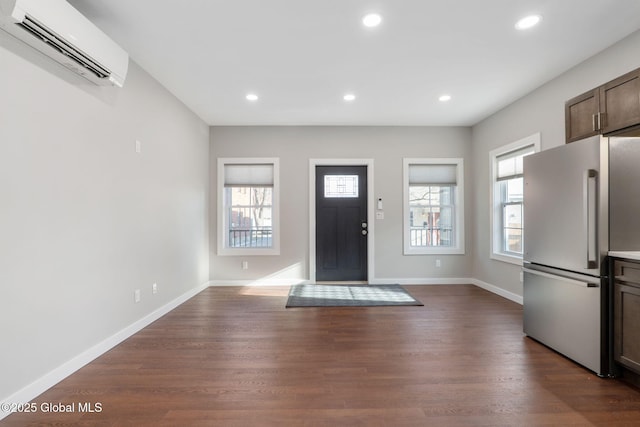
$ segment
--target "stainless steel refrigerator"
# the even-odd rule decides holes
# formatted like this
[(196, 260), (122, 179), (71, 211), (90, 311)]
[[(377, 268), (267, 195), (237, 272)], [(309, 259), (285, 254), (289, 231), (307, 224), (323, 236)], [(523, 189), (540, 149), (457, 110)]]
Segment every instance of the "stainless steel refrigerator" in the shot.
[(610, 375), (609, 308), (608, 264), (606, 258), (609, 250), (640, 250), (640, 137), (593, 137), (539, 152), (524, 158), (524, 280), (524, 333), (602, 376)]

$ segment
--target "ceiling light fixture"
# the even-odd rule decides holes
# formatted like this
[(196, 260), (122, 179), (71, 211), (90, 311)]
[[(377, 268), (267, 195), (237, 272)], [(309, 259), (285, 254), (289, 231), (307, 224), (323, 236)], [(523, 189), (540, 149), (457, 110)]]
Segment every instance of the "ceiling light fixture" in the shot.
[(438, 99), (442, 102), (446, 102), (450, 100), (451, 100), (451, 95), (446, 94), (442, 94)]
[(348, 93), (343, 96), (344, 101), (350, 102), (355, 100), (356, 96), (354, 94), (350, 93)]
[(246, 95), (246, 99), (249, 101), (255, 102), (256, 101), (259, 99), (258, 95), (257, 95), (254, 93), (250, 93)]
[(362, 22), (364, 26), (371, 28), (376, 27), (382, 22), (382, 16), (376, 13), (371, 13), (366, 15), (362, 18)]
[(541, 16), (537, 15), (530, 15), (521, 19), (515, 24), (515, 28), (519, 30), (525, 30), (533, 27), (537, 25), (541, 20)]

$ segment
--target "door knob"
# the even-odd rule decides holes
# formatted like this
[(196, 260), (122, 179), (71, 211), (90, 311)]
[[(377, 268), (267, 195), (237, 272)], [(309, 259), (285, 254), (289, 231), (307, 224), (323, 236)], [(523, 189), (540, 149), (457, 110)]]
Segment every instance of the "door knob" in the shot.
[(365, 229), (369, 226), (368, 225), (367, 222), (362, 222), (361, 225), (362, 228)]
[(368, 234), (368, 232), (365, 228), (364, 230), (363, 228), (362, 233), (363, 236)]

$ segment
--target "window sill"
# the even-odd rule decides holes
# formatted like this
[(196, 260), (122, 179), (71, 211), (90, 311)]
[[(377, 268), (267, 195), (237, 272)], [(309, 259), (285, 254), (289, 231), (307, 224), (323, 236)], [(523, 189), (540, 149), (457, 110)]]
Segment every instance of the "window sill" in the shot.
[(218, 248), (218, 256), (273, 256), (280, 255), (279, 249), (275, 248)]
[(499, 261), (516, 265), (521, 266), (523, 265), (523, 262), (522, 257), (496, 253), (492, 253), (490, 257), (491, 259)]
[(456, 248), (440, 248), (418, 249), (408, 249), (404, 248), (403, 255), (409, 255), (407, 256), (414, 255), (464, 255), (465, 253), (464, 249)]

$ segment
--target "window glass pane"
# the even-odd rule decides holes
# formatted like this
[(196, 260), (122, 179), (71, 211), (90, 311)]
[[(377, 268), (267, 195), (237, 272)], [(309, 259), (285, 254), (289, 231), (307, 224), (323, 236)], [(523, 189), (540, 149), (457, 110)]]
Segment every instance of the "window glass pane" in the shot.
[(503, 204), (503, 218), (504, 230), (503, 234), (504, 240), (503, 251), (510, 253), (522, 254), (522, 236), (523, 214), (523, 203)]
[(453, 226), (453, 209), (450, 207), (441, 207), (440, 214), (436, 221), (435, 228), (438, 232), (438, 246), (451, 246), (453, 242), (452, 240)]
[(501, 193), (502, 217), (502, 251), (509, 254), (522, 254), (522, 238), (523, 216), (523, 178), (515, 178), (500, 182)]
[(410, 247), (435, 247), (450, 246), (454, 245), (453, 236), (454, 210), (453, 203), (453, 194), (454, 186), (420, 186), (409, 186), (410, 240)]
[(522, 228), (522, 204), (510, 204), (505, 206), (504, 211), (505, 227), (512, 228)]
[(412, 207), (410, 210), (410, 232), (411, 246), (429, 246), (429, 235), (428, 230), (429, 226), (430, 210), (429, 208), (418, 208)]
[(453, 187), (449, 186), (445, 187), (439, 187), (440, 199), (440, 203), (444, 205), (449, 205), (453, 204), (453, 192), (452, 194)]
[(428, 206), (430, 203), (430, 188), (425, 186), (409, 186), (409, 201), (410, 205)]
[(429, 201), (430, 205), (440, 205), (441, 201), (439, 187), (430, 187), (429, 196)]
[(273, 187), (225, 187), (225, 197), (227, 202), (228, 246), (234, 248), (242, 247), (251, 248), (272, 247), (272, 239)]
[(503, 202), (519, 202), (523, 200), (523, 178), (516, 178), (505, 181), (506, 189), (506, 198)]
[(508, 228), (504, 230), (505, 246), (506, 244), (505, 250), (506, 252), (522, 254), (522, 229), (510, 229)]
[(358, 175), (326, 175), (324, 178), (324, 197), (329, 198), (358, 198)]
[(439, 215), (436, 219), (436, 225), (443, 229), (451, 230), (453, 223), (453, 218), (452, 211), (453, 211), (451, 207), (441, 207)]

